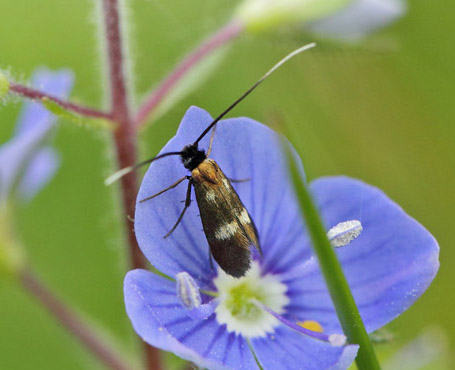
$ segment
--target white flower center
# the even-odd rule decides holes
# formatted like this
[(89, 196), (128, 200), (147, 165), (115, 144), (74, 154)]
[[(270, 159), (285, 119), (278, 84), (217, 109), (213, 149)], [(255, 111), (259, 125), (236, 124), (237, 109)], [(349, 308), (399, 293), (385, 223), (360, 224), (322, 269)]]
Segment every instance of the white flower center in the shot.
[(287, 289), (286, 285), (282, 283), (273, 275), (269, 275), (261, 276), (258, 262), (253, 262), (251, 267), (246, 276), (239, 278), (235, 278), (227, 274), (220, 269), (214, 282), (219, 294), (219, 303), (215, 311), (217, 320), (221, 325), (226, 324), (228, 331), (247, 337), (263, 337), (268, 333), (273, 332), (275, 327), (280, 323), (277, 319), (257, 306), (254, 302), (258, 301), (280, 315), (284, 311), (285, 306), (289, 303), (289, 299), (286, 294)]

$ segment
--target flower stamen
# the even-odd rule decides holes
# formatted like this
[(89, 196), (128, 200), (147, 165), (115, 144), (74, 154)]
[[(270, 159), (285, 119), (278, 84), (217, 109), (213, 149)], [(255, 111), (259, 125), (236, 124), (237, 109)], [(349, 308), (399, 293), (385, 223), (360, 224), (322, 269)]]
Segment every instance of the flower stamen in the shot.
[(176, 274), (176, 294), (181, 304), (186, 310), (187, 315), (194, 319), (204, 319), (212, 315), (216, 308), (218, 303), (218, 299), (203, 300), (201, 296), (201, 292), (212, 297), (214, 292), (211, 292), (200, 290), (198, 285), (194, 278), (186, 272), (184, 271)]
[(177, 296), (182, 304), (185, 308), (190, 309), (200, 307), (202, 302), (200, 294), (199, 287), (195, 281), (186, 271), (180, 272), (176, 275), (176, 282)]
[(284, 317), (275, 312), (257, 300), (253, 302), (257, 307), (262, 309), (281, 322), (290, 328), (295, 330), (303, 334), (307, 335), (316, 339), (324, 341), (329, 343), (333, 346), (343, 346), (346, 342), (346, 336), (339, 334), (332, 334), (328, 335), (318, 331), (314, 331), (300, 325), (284, 318)]

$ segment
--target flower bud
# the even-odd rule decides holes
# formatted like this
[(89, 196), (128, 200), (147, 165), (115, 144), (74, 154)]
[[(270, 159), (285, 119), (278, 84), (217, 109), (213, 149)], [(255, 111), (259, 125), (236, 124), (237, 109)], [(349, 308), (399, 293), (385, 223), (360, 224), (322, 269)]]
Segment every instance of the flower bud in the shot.
[(235, 16), (239, 19), (246, 25), (246, 29), (250, 31), (261, 31), (265, 29), (280, 26), (286, 24), (298, 23), (305, 22), (321, 18), (334, 12), (353, 0), (245, 0), (237, 9)]

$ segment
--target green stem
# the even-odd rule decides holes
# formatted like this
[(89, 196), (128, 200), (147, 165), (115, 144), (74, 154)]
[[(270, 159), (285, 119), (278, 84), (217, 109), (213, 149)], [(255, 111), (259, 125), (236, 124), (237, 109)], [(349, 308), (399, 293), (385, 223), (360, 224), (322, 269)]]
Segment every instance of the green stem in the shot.
[(380, 367), (354, 299), (335, 252), (328, 239), (320, 216), (308, 189), (297, 169), (294, 159), (289, 155), (289, 162), (293, 181), (296, 188), (299, 204), (313, 244), (314, 250), (316, 254), (332, 300), (345, 335), (346, 335), (350, 344), (358, 344), (360, 347), (356, 359), (357, 368), (371, 370), (380, 369)]
[(19, 272), (19, 277), (22, 284), (25, 289), (62, 324), (65, 329), (76, 338), (104, 364), (108, 368), (114, 370), (127, 370), (132, 368), (120, 355), (115, 349), (110, 347), (103, 339), (68, 306), (55, 296), (51, 290), (31, 271), (29, 265)]

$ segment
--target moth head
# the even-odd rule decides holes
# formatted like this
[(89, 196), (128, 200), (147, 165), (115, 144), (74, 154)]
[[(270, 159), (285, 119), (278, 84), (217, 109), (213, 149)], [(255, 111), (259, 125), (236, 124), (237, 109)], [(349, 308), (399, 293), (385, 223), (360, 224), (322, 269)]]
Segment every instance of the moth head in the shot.
[(198, 148), (197, 144), (192, 144), (184, 147), (181, 152), (180, 156), (183, 164), (185, 168), (191, 171), (195, 169), (202, 162), (207, 158), (206, 154), (204, 150)]

